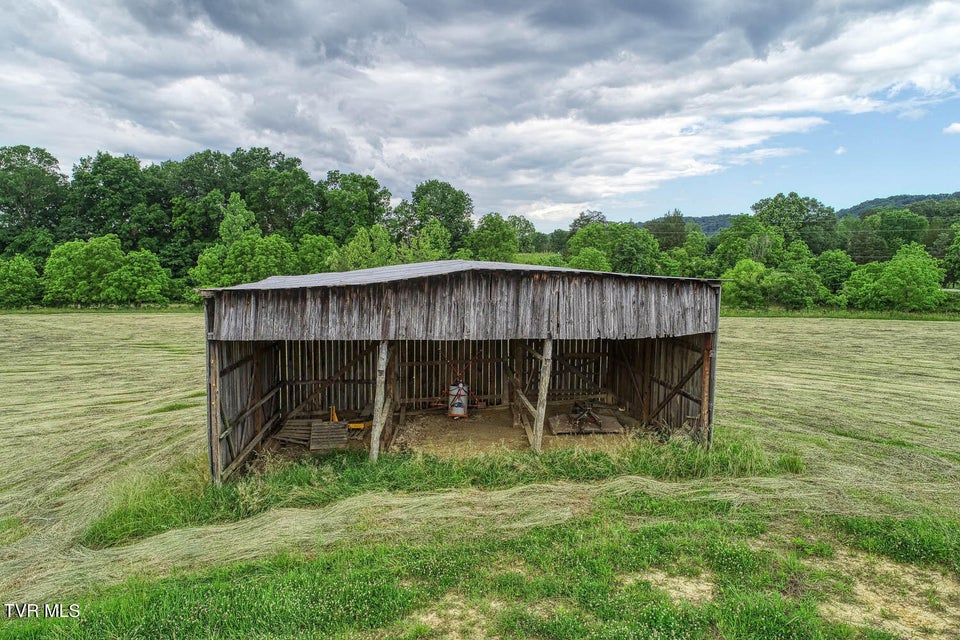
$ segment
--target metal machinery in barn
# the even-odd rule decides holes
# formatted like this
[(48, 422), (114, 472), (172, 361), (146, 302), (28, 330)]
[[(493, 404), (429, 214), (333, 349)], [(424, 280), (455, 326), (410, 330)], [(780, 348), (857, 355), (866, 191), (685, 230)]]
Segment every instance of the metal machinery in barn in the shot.
[[(303, 276), (277, 276), (255, 283), (200, 291), (205, 301), (208, 381), (208, 425), (211, 477), (217, 484), (236, 471), (256, 448), (278, 432), (295, 433), (312, 448), (343, 446), (353, 426), (369, 426), (371, 460), (376, 461), (386, 436), (408, 411), (426, 409), (441, 400), (452, 415), (465, 415), (469, 406), (510, 406), (515, 426), (526, 430), (532, 450), (540, 452), (548, 401), (579, 402), (578, 430), (593, 413), (590, 402), (614, 402), (639, 424), (683, 428), (708, 447), (712, 439), (713, 393), (720, 296), (720, 281), (605, 273), (542, 266), (453, 260)], [(335, 426), (326, 429), (312, 426), (317, 421)]]

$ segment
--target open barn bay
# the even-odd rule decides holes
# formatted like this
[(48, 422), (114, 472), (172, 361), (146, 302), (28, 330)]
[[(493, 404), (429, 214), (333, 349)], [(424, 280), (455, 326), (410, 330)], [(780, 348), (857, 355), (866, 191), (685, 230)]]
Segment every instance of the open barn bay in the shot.
[(960, 322), (726, 317), (721, 324), (718, 358), (715, 449), (708, 457), (676, 436), (666, 445), (645, 438), (622, 441), (617, 447), (563, 449), (534, 456), (506, 450), (467, 460), (408, 454), (386, 456), (374, 470), (359, 455), (339, 454), (312, 461), (263, 460), (259, 472), (221, 490), (207, 488), (202, 315), (196, 313), (0, 314), (0, 600), (4, 603), (79, 603), (80, 619), (0, 620), (0, 637), (488, 637), (628, 637), (953, 638), (960, 621)]

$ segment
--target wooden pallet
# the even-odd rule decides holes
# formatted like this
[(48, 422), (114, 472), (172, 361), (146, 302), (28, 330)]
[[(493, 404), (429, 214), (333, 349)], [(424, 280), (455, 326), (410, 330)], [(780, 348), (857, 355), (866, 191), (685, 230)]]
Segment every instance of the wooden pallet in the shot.
[(328, 420), (312, 419), (292, 419), (287, 421), (279, 431), (271, 437), (278, 441), (307, 447), (312, 451), (340, 448), (346, 447), (348, 440), (348, 426), (346, 422), (332, 422)]
[(591, 421), (584, 421), (580, 428), (574, 417), (569, 414), (552, 415), (548, 420), (550, 430), (553, 435), (588, 434), (624, 434), (624, 428), (614, 416), (598, 415), (599, 424)]

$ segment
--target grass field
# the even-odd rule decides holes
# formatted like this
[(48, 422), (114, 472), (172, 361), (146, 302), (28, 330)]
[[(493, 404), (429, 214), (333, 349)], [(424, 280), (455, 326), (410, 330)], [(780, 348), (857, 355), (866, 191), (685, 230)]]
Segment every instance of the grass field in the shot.
[(258, 473), (218, 491), (205, 481), (202, 315), (195, 313), (0, 315), (0, 382), (5, 404), (0, 419), (0, 603), (80, 603), (81, 619), (5, 621), (0, 617), (0, 638), (306, 637), (779, 638), (956, 638), (960, 619), (960, 323), (828, 318), (725, 318), (722, 323), (717, 377), (716, 448), (709, 456), (681, 442), (632, 441), (612, 451), (560, 450), (542, 456), (506, 452), (469, 459), (446, 459), (414, 454), (386, 456), (374, 472), (356, 455), (338, 454), (311, 461), (264, 460)]

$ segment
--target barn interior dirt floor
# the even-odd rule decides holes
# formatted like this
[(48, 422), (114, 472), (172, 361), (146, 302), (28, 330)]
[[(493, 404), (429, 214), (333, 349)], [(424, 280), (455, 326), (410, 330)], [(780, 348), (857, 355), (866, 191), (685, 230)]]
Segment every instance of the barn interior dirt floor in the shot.
[[(513, 426), (512, 413), (506, 405), (481, 409), (470, 409), (470, 415), (463, 418), (451, 418), (442, 411), (431, 411), (408, 416), (403, 427), (399, 429), (389, 449), (397, 452), (409, 451), (435, 455), (440, 457), (465, 458), (507, 450), (525, 450), (530, 447), (524, 429)], [(629, 434), (587, 434), (551, 435), (548, 425), (544, 425), (543, 450), (547, 451), (567, 447), (573, 447), (611, 452), (619, 450), (630, 442)], [(547, 417), (568, 412), (572, 404), (551, 402), (548, 406)]]

